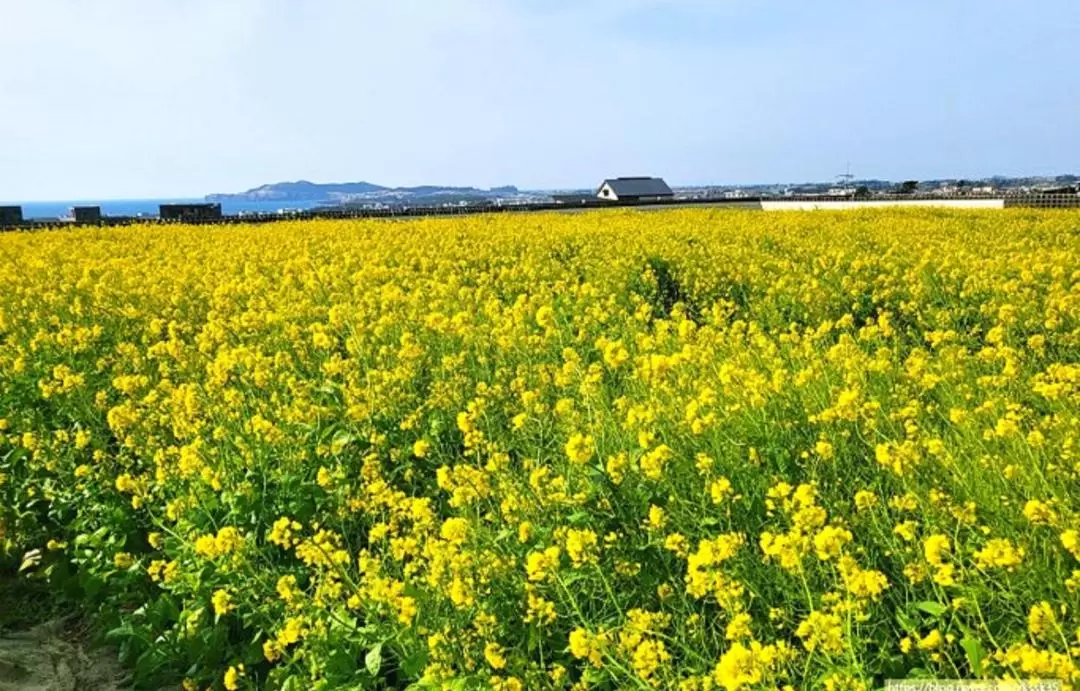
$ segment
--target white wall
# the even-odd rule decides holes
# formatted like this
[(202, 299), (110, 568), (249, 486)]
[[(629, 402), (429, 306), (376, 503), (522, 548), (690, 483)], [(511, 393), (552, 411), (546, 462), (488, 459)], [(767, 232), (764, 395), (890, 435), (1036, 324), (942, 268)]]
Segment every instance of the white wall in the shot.
[(1004, 199), (943, 199), (939, 200), (931, 199), (920, 199), (918, 200), (844, 200), (812, 201), (790, 200), (762, 200), (761, 209), (768, 211), (791, 210), (831, 210), (903, 206), (968, 208), (987, 209), (1004, 209)]

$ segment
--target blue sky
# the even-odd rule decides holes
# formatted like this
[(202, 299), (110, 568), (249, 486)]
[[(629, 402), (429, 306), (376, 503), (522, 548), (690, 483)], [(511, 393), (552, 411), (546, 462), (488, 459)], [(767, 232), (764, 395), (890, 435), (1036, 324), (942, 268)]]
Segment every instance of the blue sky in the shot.
[(776, 182), (831, 179), (849, 163), (856, 176), (896, 179), (1080, 172), (1080, 77), (1075, 46), (1080, 6), (1075, 0), (1045, 0), (1030, 8), (1004, 0), (891, 2), (843, 0), (797, 3), (772, 0), (408, 0), (0, 0), (0, 199), (25, 200), (196, 196), (282, 180), (369, 181), (390, 185), (443, 184), (545, 188), (591, 186), (604, 176), (660, 174), (674, 184)]

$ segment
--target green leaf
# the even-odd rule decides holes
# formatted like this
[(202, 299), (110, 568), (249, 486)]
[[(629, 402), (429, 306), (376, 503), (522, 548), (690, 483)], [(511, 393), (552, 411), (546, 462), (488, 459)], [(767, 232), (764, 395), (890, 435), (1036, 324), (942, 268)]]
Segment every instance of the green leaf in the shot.
[(382, 643), (377, 643), (369, 650), (365, 657), (365, 666), (368, 672), (374, 676), (378, 676), (382, 662)]
[(282, 691), (304, 691), (305, 688), (303, 683), (299, 677), (295, 675), (288, 676), (282, 686)]
[(135, 665), (135, 674), (142, 677), (149, 677), (167, 664), (167, 660), (161, 651), (153, 648), (144, 651), (137, 659)]
[(969, 633), (968, 633), (959, 641), (964, 650), (973, 675), (978, 678), (981, 678), (983, 674), (983, 662), (987, 654), (980, 641)]
[(588, 524), (591, 515), (585, 511), (577, 511), (566, 517), (566, 522), (570, 525), (584, 525)]
[(99, 578), (95, 576), (89, 575), (84, 578), (82, 585), (83, 592), (86, 597), (91, 598), (96, 597), (101, 590), (104, 582)]
[(332, 681), (335, 688), (342, 687), (343, 683), (353, 678), (356, 668), (356, 659), (354, 654), (350, 654), (346, 649), (339, 649), (330, 655), (329, 659), (325, 662), (324, 674), (328, 680)]
[(401, 672), (408, 678), (413, 678), (421, 675), (427, 663), (427, 658), (426, 647), (421, 647), (417, 646), (407, 651), (405, 656), (401, 663)]
[(563, 578), (563, 584), (565, 587), (569, 587), (575, 583), (583, 579), (588, 577), (588, 574), (584, 573), (579, 570), (571, 571), (571, 572)]
[(918, 602), (916, 606), (920, 610), (936, 618), (942, 616), (948, 609), (947, 607), (937, 602), (929, 601)]
[(111, 629), (103, 635), (103, 640), (108, 643), (113, 643), (131, 635), (132, 633), (131, 629), (126, 625)]
[(357, 440), (357, 437), (353, 434), (345, 430), (338, 430), (333, 436), (332, 443), (339, 448), (343, 448)]

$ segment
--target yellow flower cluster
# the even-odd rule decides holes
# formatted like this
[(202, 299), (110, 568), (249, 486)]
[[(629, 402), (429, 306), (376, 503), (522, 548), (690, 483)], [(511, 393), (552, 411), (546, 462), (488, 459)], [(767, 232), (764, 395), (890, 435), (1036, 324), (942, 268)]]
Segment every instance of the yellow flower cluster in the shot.
[(381, 221), (291, 221), (259, 226), (113, 228), (0, 235), (0, 567), (50, 579), (57, 592), (85, 594), (124, 650), (139, 652), (139, 687), (228, 688), (653, 689), (867, 689), (888, 677), (1055, 678), (1080, 687), (1080, 224), (1075, 212), (906, 210), (776, 215), (686, 209)]

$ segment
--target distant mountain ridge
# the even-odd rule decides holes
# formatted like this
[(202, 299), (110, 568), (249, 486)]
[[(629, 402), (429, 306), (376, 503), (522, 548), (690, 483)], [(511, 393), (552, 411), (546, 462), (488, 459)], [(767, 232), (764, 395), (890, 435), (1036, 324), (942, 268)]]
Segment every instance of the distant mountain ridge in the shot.
[(487, 190), (471, 187), (455, 187), (428, 185), (409, 187), (389, 187), (363, 181), (342, 183), (315, 183), (301, 179), (300, 181), (267, 184), (239, 193), (222, 193), (206, 195), (205, 199), (210, 202), (237, 201), (322, 202), (329, 204), (346, 204), (391, 202), (395, 203), (458, 199), (489, 199), (520, 195), (519, 190), (514, 186), (495, 187)]

